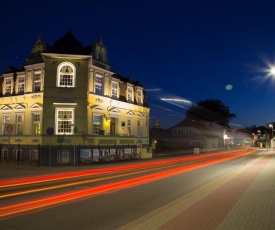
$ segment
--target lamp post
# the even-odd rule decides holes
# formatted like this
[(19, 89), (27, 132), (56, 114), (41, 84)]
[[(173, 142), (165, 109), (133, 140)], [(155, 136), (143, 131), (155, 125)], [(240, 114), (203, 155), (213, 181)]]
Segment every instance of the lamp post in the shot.
[[(271, 136), (270, 143), (270, 147), (273, 148), (273, 140), (272, 142), (273, 138), (273, 124), (269, 124), (269, 126), (271, 129)], [(275, 71), (275, 70), (274, 69), (274, 71)]]
[(76, 126), (77, 125), (73, 124), (68, 125), (71, 127), (75, 127), (73, 128), (74, 138), (74, 150), (73, 154), (74, 158), (74, 167), (75, 165), (75, 159), (76, 161), (75, 156), (75, 138), (76, 130)]

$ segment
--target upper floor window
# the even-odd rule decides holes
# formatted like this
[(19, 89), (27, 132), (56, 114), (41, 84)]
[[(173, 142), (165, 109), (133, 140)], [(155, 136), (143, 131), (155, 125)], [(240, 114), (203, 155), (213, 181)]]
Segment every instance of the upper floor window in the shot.
[(138, 89), (137, 92), (137, 100), (138, 104), (142, 104), (142, 90)]
[(39, 72), (35, 73), (34, 72), (33, 82), (34, 88), (34, 92), (40, 92), (41, 90), (41, 73)]
[(137, 123), (137, 136), (140, 137), (142, 136), (142, 121), (138, 120)]
[(24, 120), (24, 115), (22, 114), (16, 114), (16, 134), (20, 134), (21, 135), (23, 134)]
[(35, 134), (40, 134), (41, 132), (41, 113), (33, 113), (32, 118), (32, 133)]
[(2, 133), (3, 135), (5, 133), (4, 128), (5, 130), (5, 125), (10, 124), (11, 120), (10, 114), (4, 114), (2, 117)]
[(103, 77), (99, 75), (95, 75), (95, 83), (94, 81), (95, 87), (95, 94), (100, 95), (104, 94), (103, 93)]
[(127, 122), (127, 126), (128, 134), (131, 135), (132, 135), (133, 127), (132, 129), (133, 122), (132, 124), (132, 119), (128, 119)]
[(133, 101), (133, 87), (128, 86), (127, 89), (128, 102), (129, 101)]
[(18, 83), (18, 93), (21, 93), (25, 91), (25, 76), (19, 76)]
[(118, 98), (118, 82), (114, 82), (113, 80), (112, 85), (112, 97)]
[(58, 74), (57, 81), (57, 86), (60, 87), (75, 87), (75, 67), (73, 64), (66, 62), (65, 63), (61, 63), (58, 67), (57, 74)]
[(73, 134), (73, 132), (74, 126), (73, 128), (74, 120), (74, 109), (66, 108), (56, 108), (56, 134)]
[(11, 91), (12, 87), (12, 78), (6, 78), (5, 81), (5, 93), (7, 94), (8, 93), (12, 93), (12, 89)]

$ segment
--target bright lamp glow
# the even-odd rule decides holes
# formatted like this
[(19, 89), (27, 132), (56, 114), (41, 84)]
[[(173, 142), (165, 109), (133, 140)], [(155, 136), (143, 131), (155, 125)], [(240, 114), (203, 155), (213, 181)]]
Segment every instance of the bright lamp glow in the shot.
[(275, 67), (273, 67), (270, 69), (270, 73), (273, 75), (275, 75)]

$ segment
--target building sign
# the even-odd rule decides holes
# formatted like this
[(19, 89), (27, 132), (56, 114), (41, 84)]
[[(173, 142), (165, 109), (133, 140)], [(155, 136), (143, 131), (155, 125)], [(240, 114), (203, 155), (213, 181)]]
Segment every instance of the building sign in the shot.
[(7, 135), (14, 135), (15, 131), (15, 125), (9, 124), (5, 124), (5, 128), (4, 132), (5, 130), (4, 134)]

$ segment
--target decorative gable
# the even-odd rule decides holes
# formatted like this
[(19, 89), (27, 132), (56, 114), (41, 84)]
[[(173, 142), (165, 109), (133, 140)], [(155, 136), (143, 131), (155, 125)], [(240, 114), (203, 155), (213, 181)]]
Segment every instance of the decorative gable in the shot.
[(116, 113), (120, 113), (120, 109), (119, 111), (118, 109), (114, 107), (112, 108), (111, 109), (110, 107), (109, 112)]
[(17, 104), (14, 108), (14, 110), (25, 110), (25, 106), (21, 104)]
[(137, 114), (137, 116), (144, 117), (144, 114), (140, 112)]
[(97, 105), (93, 105), (89, 107), (93, 110), (105, 111), (104, 110), (101, 106)]
[(2, 107), (1, 110), (6, 111), (12, 110), (13, 109), (9, 106), (6, 105)]
[(126, 113), (129, 115), (135, 115), (135, 113), (131, 110)]
[(38, 103), (33, 104), (30, 108), (31, 109), (42, 109), (42, 104)]

